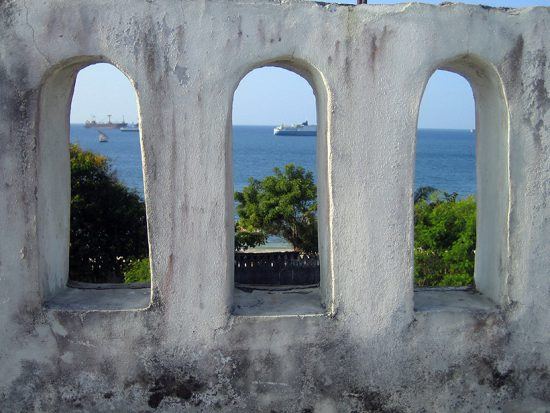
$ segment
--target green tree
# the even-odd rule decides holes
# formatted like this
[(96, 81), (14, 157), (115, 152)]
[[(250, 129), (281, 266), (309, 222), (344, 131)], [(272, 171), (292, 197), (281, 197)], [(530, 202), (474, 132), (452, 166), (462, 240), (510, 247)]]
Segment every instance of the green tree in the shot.
[(124, 271), (124, 283), (149, 282), (150, 280), (150, 265), (149, 258), (143, 258), (130, 261)]
[(420, 201), (424, 201), (430, 204), (434, 204), (440, 202), (449, 201), (453, 201), (457, 199), (458, 193), (454, 192), (450, 194), (433, 187), (429, 186), (425, 186), (417, 189), (414, 194), (414, 203), (416, 204), (420, 202)]
[(122, 281), (124, 268), (129, 261), (147, 256), (148, 246), (145, 207), (144, 203), (136, 192), (129, 189), (120, 182), (113, 171), (107, 158), (89, 151), (84, 151), (76, 145), (70, 145), (71, 181), (70, 253), (69, 257), (70, 275), (71, 280), (94, 282), (115, 282)]
[(262, 180), (249, 179), (249, 185), (244, 188), (242, 192), (236, 192), (237, 210), (239, 218), (236, 225), (236, 246), (239, 245), (240, 232), (251, 234), (256, 234), (257, 241), (265, 242), (268, 235), (274, 235), (282, 237), (290, 243), (296, 251), (307, 252), (317, 252), (318, 248), (317, 235), (317, 213), (316, 188), (313, 178), (313, 174), (301, 167), (297, 167), (293, 164), (287, 164), (284, 169), (274, 168), (274, 175), (266, 177)]
[(470, 196), (464, 199), (458, 200), (456, 194), (449, 194), (435, 190), (428, 190), (421, 188), (423, 196), (415, 197), (415, 263), (415, 283), (419, 286), (465, 286), (473, 284), (473, 277), (475, 257), (476, 231), (476, 205), (474, 197)]
[(234, 247), (236, 251), (241, 251), (258, 246), (263, 244), (267, 241), (268, 235), (262, 231), (250, 231), (245, 229), (238, 226), (238, 223), (235, 223), (235, 247)]

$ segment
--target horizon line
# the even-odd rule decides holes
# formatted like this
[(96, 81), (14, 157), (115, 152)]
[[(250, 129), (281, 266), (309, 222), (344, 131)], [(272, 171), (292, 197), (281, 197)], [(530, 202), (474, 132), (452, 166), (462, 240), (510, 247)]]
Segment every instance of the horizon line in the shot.
[[(416, 129), (431, 130), (471, 130), (471, 129), (475, 130), (475, 128), (461, 127), (463, 128), (430, 127), (419, 127)], [(275, 127), (281, 125), (279, 124), (268, 125), (264, 124), (235, 124), (231, 126), (243, 126), (264, 127)], [(83, 125), (86, 123), (82, 122), (70, 122), (70, 125)], [(129, 123), (137, 123), (139, 122), (135, 122), (131, 121), (133, 122), (126, 122)], [(317, 124), (313, 124), (311, 125), (315, 125)]]

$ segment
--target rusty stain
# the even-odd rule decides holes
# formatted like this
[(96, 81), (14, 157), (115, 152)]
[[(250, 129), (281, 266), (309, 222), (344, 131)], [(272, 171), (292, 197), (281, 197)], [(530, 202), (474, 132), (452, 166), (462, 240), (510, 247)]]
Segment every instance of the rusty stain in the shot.
[(505, 61), (508, 71), (510, 78), (510, 82), (518, 84), (519, 88), (522, 88), (522, 83), (520, 79), (522, 67), (524, 46), (524, 40), (522, 35), (519, 35), (516, 40), (514, 46), (507, 55)]

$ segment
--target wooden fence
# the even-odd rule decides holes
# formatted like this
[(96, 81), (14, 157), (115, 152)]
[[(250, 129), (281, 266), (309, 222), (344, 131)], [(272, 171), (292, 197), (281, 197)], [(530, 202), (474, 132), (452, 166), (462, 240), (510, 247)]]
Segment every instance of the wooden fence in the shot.
[(234, 266), (235, 282), (241, 284), (270, 285), (303, 285), (318, 284), (320, 280), (319, 258), (318, 254), (301, 254), (297, 252), (248, 253), (236, 252), (235, 257)]

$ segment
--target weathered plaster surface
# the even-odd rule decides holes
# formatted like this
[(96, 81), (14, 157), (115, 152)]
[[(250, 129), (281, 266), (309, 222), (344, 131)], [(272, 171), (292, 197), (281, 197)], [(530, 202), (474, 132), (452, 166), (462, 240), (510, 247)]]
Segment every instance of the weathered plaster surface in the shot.
[[(345, 412), (494, 411), (547, 411), (550, 400), (550, 241), (550, 85), (550, 8), (506, 10), (456, 4), (439, 5), (341, 6), (294, 1), (73, 0), (2, 0), (0, 10), (0, 411), (203, 411)], [(234, 90), (247, 71), (267, 63), (293, 68), (315, 87), (318, 102), (322, 280), (321, 298), (328, 315), (262, 317), (233, 315), (232, 246), (231, 107)], [(153, 276), (151, 306), (123, 300), (134, 293), (122, 292), (118, 298), (129, 305), (118, 310), (82, 301), (82, 309), (63, 308), (63, 295), (76, 296), (66, 289), (68, 225), (68, 113), (75, 74), (82, 66), (101, 61), (111, 62), (127, 74), (136, 87), (140, 108), (145, 185)], [(426, 82), (437, 67), (458, 71), (471, 81), (477, 104), (479, 211), (476, 280), (481, 295), (464, 292), (412, 292), (412, 198), (415, 137), (418, 108)]]

